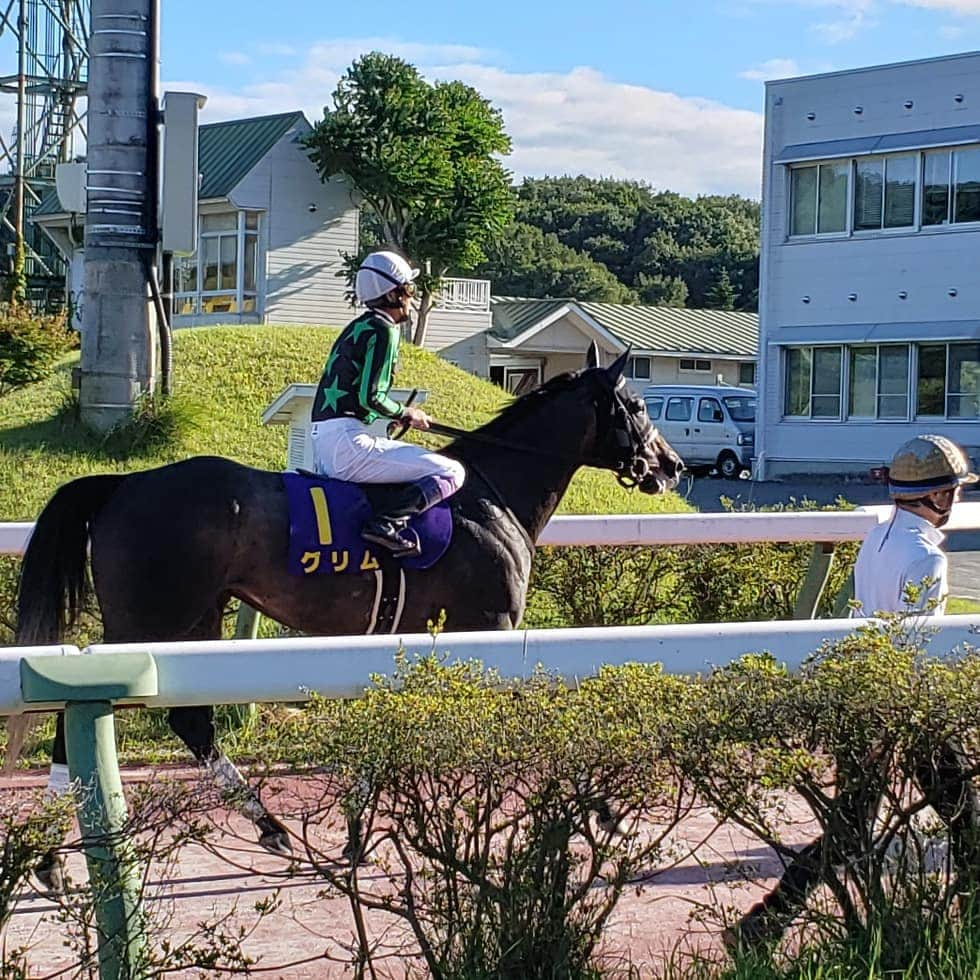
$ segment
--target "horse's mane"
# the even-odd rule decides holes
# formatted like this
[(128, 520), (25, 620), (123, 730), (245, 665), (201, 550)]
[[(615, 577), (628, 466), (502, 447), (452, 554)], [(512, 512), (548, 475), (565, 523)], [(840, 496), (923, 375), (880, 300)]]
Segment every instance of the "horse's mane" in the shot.
[[(541, 407), (554, 398), (579, 387), (593, 368), (559, 374), (514, 401), (499, 411), (495, 417), (475, 430), (481, 434), (499, 437), (538, 413)], [(466, 441), (466, 437), (461, 437), (452, 444), (455, 448)]]

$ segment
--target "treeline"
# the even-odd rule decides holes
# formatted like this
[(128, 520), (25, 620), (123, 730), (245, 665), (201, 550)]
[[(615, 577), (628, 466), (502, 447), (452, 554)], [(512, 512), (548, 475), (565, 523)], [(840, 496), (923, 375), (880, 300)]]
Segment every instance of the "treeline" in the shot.
[(567, 176), (529, 179), (515, 189), (517, 201), (515, 220), (487, 251), (487, 260), (469, 274), (491, 279), (495, 294), (531, 297), (572, 297), (587, 301), (646, 304), (678, 307), (757, 310), (760, 206), (757, 202), (737, 196), (704, 196), (693, 199), (668, 191), (657, 191), (642, 182)]

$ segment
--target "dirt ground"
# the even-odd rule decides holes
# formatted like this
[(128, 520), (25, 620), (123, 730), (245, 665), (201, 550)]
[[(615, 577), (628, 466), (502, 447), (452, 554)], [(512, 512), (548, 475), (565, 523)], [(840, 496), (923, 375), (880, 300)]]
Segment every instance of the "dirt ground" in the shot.
[[(221, 811), (213, 816), (222, 830), (215, 852), (192, 843), (179, 850), (176, 865), (149, 868), (146, 906), (159, 931), (174, 943), (193, 934), (202, 922), (222, 919), (225, 930), (243, 928), (246, 934), (241, 947), (258, 962), (256, 976), (287, 980), (327, 980), (351, 975), (348, 951), (354, 926), (346, 900), (322, 895), (323, 883), (309, 865), (300, 862), (291, 874), (285, 862), (258, 847), (252, 825), (242, 816)], [(610, 965), (630, 965), (638, 976), (655, 977), (666, 958), (694, 950), (722, 957), (717, 914), (724, 909), (745, 909), (772, 885), (781, 868), (774, 854), (736, 828), (720, 825), (707, 810), (698, 810), (685, 820), (674, 842), (678, 852), (697, 850), (665, 868), (651, 868), (626, 890), (606, 930), (601, 951)], [(4, 949), (30, 946), (29, 961), (35, 977), (77, 976), (77, 957), (64, 945), (65, 931), (55, 903), (30, 890), (18, 896), (15, 911), (3, 935)], [(370, 915), (367, 928), (394, 949), (403, 935), (396, 923), (380, 913)], [(802, 843), (814, 835), (801, 806), (790, 802), (787, 816), (793, 828), (786, 841)], [(19, 775), (0, 782), (0, 793), (10, 801), (44, 783), (41, 778)], [(338, 822), (318, 830), (320, 849), (339, 856), (345, 837)], [(396, 956), (384, 963), (381, 974), (399, 978), (414, 966), (414, 976), (425, 975), (419, 960), (406, 961)], [(371, 887), (387, 888), (391, 881), (381, 866), (368, 866), (365, 878)], [(255, 903), (278, 897), (276, 910), (256, 924)], [(86, 875), (82, 857), (72, 854), (69, 867), (74, 882), (85, 883)], [(274, 791), (288, 795), (304, 792), (300, 780), (284, 777)], [(147, 778), (150, 772), (135, 770), (123, 775), (128, 785)], [(193, 770), (172, 770), (168, 778), (196, 779)], [(203, 976), (199, 970), (187, 970), (166, 975), (183, 978)]]

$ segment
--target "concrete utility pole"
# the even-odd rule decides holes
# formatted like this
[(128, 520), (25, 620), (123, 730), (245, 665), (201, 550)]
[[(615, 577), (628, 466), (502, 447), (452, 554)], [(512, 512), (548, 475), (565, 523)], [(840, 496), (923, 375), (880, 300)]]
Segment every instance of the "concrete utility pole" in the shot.
[(149, 308), (148, 283), (149, 260), (156, 250), (156, 135), (157, 7), (154, 0), (91, 0), (92, 26), (89, 47), (87, 194), (84, 267), (85, 301), (83, 312), (80, 403), (83, 421), (102, 432), (130, 418), (138, 397), (153, 390), (156, 379), (157, 326)]

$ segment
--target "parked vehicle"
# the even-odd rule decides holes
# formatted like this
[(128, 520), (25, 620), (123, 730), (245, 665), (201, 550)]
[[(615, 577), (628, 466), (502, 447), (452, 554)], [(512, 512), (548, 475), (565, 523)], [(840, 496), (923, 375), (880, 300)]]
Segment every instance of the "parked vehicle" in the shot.
[(750, 469), (755, 441), (756, 393), (754, 389), (723, 385), (650, 385), (644, 389), (643, 396), (650, 418), (691, 469), (712, 466), (724, 477), (733, 478)]

